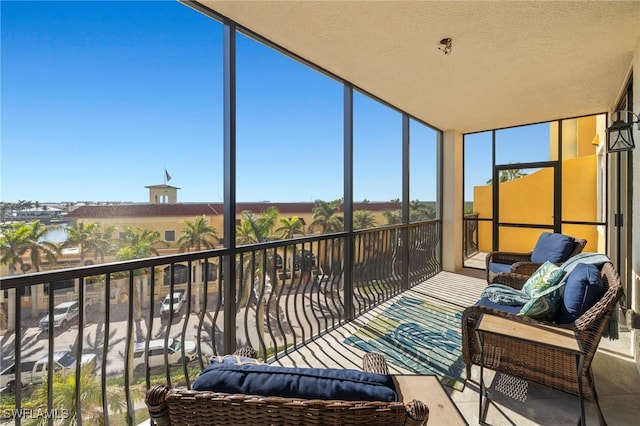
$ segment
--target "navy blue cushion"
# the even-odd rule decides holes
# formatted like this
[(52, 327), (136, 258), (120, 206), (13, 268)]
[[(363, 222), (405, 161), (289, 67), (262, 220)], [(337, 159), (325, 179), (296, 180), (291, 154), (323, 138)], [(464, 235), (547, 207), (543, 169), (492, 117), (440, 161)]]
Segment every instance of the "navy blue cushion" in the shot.
[(481, 306), (495, 309), (514, 314), (518, 314), (524, 305), (517, 305), (513, 306), (507, 305), (503, 305), (493, 302), (490, 299), (482, 297), (476, 304), (476, 306)]
[(564, 324), (572, 323), (596, 303), (604, 295), (604, 286), (600, 272), (597, 266), (589, 264), (579, 264), (568, 274), (564, 292), (563, 301), (555, 318), (555, 323)]
[(506, 264), (490, 262), (489, 264), (489, 268), (491, 272), (497, 273), (506, 272), (510, 272), (511, 266), (510, 264)]
[(543, 263), (547, 261), (554, 263), (560, 263), (566, 261), (573, 251), (575, 243), (574, 238), (566, 235), (554, 233), (548, 233), (546, 232), (541, 234), (532, 252), (531, 261), (535, 263)]
[(372, 401), (395, 402), (398, 398), (391, 376), (364, 372), (356, 370), (340, 369), (299, 368), (275, 366), (264, 364), (252, 364), (234, 365), (227, 363), (218, 363), (210, 365), (202, 371), (193, 384), (193, 389), (214, 391), (222, 393), (286, 397), (291, 398), (356, 401)]

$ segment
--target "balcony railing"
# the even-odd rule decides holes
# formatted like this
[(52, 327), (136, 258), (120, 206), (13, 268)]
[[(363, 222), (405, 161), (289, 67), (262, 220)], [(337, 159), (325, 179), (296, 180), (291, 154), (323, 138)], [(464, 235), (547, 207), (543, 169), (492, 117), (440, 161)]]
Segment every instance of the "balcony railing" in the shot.
[[(266, 361), (276, 359), (440, 272), (440, 221), (420, 223), (278, 241), (241, 247), (188, 253), (9, 277), (2, 280), (2, 288), (9, 294), (3, 305), (2, 368), (15, 364), (13, 383), (7, 383), (10, 373), (4, 377), (3, 407), (11, 406), (11, 417), (18, 424), (35, 413), (49, 417), (49, 424), (55, 423), (55, 418), (74, 415), (79, 421), (134, 424), (146, 418), (146, 413), (136, 414), (145, 391), (155, 383), (189, 387), (210, 357), (229, 353), (238, 346), (252, 345)], [(72, 312), (64, 321), (52, 314), (58, 303), (77, 300), (77, 314)], [(92, 362), (57, 365), (56, 359), (58, 351), (64, 351), (77, 360), (95, 358)], [(165, 296), (177, 294), (176, 304), (162, 306)], [(32, 363), (57, 366), (37, 373)]]

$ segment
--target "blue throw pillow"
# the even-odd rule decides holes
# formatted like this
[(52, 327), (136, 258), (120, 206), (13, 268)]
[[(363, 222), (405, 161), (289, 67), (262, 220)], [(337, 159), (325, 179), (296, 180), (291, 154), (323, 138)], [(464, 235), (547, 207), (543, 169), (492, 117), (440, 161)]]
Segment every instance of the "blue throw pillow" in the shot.
[(572, 323), (595, 304), (603, 295), (605, 291), (600, 272), (597, 266), (590, 264), (578, 264), (567, 277), (563, 300), (555, 319), (556, 323), (563, 324)]
[(561, 263), (567, 260), (573, 251), (575, 243), (575, 238), (561, 234), (545, 232), (541, 234), (531, 254), (531, 261), (535, 263), (543, 263), (547, 261), (554, 263)]
[(292, 398), (355, 401), (373, 401), (394, 402), (399, 399), (391, 376), (346, 369), (330, 369), (300, 368), (273, 366), (266, 364), (249, 364), (235, 365), (227, 363), (214, 363), (205, 368), (196, 379), (193, 385), (194, 390), (209, 390), (223, 393), (252, 395), (273, 396)]

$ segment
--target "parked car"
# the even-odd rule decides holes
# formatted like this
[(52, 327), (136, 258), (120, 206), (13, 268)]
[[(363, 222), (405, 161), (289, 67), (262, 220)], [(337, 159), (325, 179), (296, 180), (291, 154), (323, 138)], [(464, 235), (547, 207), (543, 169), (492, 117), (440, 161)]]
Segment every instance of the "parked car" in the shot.
[[(78, 301), (74, 301), (70, 302), (65, 302), (58, 305), (54, 308), (53, 317), (53, 321), (54, 329), (59, 327), (65, 329), (72, 320), (76, 319), (79, 313), (79, 305)], [(48, 331), (49, 327), (49, 314), (39, 321), (39, 326), (41, 330)]]
[(173, 293), (173, 304), (172, 299), (170, 293), (165, 297), (162, 302), (160, 311), (161, 315), (168, 315), (170, 311), (172, 304), (173, 306), (173, 310), (174, 314), (178, 313), (186, 300), (186, 293), (183, 291), (177, 291)]
[[(165, 366), (165, 351), (168, 355), (168, 365), (182, 364), (183, 360), (182, 355), (182, 343), (180, 339), (169, 338), (166, 347), (164, 339), (158, 339), (149, 341), (149, 350), (148, 363), (150, 368)], [(145, 362), (145, 350), (146, 342), (137, 342), (134, 344), (133, 365), (134, 370), (140, 371), (144, 368)], [(184, 361), (188, 363), (196, 359), (197, 355), (195, 342), (191, 341), (185, 341), (184, 346)]]
[[(48, 365), (48, 355), (46, 355), (36, 361), (25, 361), (21, 363), (21, 375), (20, 380), (22, 387), (27, 384), (40, 384), (47, 375)], [(71, 351), (57, 351), (53, 353), (53, 361), (55, 371), (75, 369), (76, 364), (76, 360)], [(6, 388), (12, 392), (15, 390), (16, 380), (15, 376), (16, 370), (15, 362), (11, 364), (0, 372), (0, 389)], [(81, 366), (92, 362), (95, 365), (96, 354), (83, 354), (81, 360)]]

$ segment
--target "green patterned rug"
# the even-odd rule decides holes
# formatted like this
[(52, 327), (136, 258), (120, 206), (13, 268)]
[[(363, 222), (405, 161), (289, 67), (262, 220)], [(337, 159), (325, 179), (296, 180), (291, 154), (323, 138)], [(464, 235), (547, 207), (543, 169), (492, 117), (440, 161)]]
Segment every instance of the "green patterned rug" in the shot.
[(364, 351), (381, 353), (389, 363), (405, 368), (417, 374), (436, 375), (443, 384), (458, 390), (463, 390), (465, 381), (465, 366), (462, 358), (461, 319), (462, 311), (409, 297), (402, 297), (366, 325), (344, 340), (344, 343), (354, 346)]

